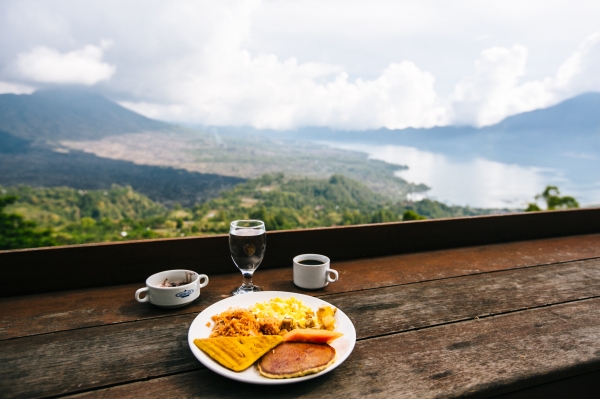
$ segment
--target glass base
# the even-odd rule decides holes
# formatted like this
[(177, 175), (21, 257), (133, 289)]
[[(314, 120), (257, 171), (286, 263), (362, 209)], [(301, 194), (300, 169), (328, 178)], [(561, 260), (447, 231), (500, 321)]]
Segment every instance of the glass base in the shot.
[(252, 284), (246, 285), (244, 284), (242, 285), (231, 292), (233, 296), (245, 294), (253, 292), (258, 292), (263, 291), (263, 288)]

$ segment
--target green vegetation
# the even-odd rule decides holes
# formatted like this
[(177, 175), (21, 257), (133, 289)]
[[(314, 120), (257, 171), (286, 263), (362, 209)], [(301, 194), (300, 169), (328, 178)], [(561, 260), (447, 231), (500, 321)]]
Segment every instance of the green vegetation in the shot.
[(114, 186), (109, 190), (94, 190), (86, 191), (63, 187), (49, 188), (34, 188), (26, 186), (0, 188), (3, 193), (20, 199), (7, 205), (7, 211), (32, 221), (30, 227), (40, 226), (48, 240), (30, 246), (85, 243), (149, 238), (191, 236), (227, 233), (230, 220), (252, 218), (264, 220), (268, 230), (274, 230), (390, 222), (446, 217), (480, 215), (490, 211), (458, 207), (452, 207), (430, 200), (425, 200), (413, 203), (396, 203), (370, 189), (361, 183), (341, 175), (333, 175), (329, 179), (289, 178), (281, 173), (264, 175), (257, 179), (249, 180), (221, 193), (220, 197), (186, 209), (177, 204), (168, 209), (127, 187)]
[(333, 175), (329, 179), (287, 178), (282, 173), (265, 175), (238, 185), (232, 190), (222, 193), (221, 197), (197, 206), (193, 210), (195, 219), (201, 219), (200, 231), (227, 233), (229, 220), (243, 218), (256, 218), (264, 220), (268, 230), (304, 228), (373, 223), (394, 222), (403, 220), (403, 214), (408, 210), (412, 211), (407, 217), (415, 221), (413, 213), (418, 216), (432, 218), (480, 215), (490, 211), (459, 207), (452, 207), (430, 200), (424, 200), (413, 203), (398, 203), (390, 201), (384, 196), (374, 192), (361, 183), (341, 175)]
[(35, 222), (26, 220), (21, 216), (17, 214), (6, 213), (5, 208), (9, 205), (17, 201), (18, 197), (17, 196), (0, 196), (0, 250), (16, 249), (58, 245), (52, 236), (52, 231), (49, 229), (39, 229)]
[(404, 221), (415, 220), (423, 220), (427, 218), (411, 210), (406, 210), (403, 214), (402, 220)]
[[(536, 195), (535, 198), (537, 200), (544, 200), (547, 210), (570, 209), (579, 207), (579, 204), (576, 199), (570, 196), (560, 196), (560, 190), (555, 186), (547, 186), (543, 193)], [(527, 208), (525, 210), (526, 212), (541, 211), (542, 209), (535, 203), (529, 203)]]
[[(41, 225), (52, 239), (43, 245), (80, 244), (84, 243), (160, 237), (153, 229), (160, 228), (165, 221), (166, 209), (128, 187), (113, 186), (111, 190), (86, 191), (63, 187), (38, 189), (26, 186), (20, 186), (15, 188), (2, 189), (12, 198), (18, 197), (18, 201), (12, 201), (7, 210), (17, 215), (22, 215), (36, 225)], [(33, 247), (42, 245), (28, 245)]]

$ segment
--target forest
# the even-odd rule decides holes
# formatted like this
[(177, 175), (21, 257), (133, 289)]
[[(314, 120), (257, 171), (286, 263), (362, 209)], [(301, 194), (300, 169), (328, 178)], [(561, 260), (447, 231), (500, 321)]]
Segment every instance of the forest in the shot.
[(176, 203), (170, 207), (166, 207), (135, 191), (131, 187), (114, 185), (108, 190), (84, 190), (65, 187), (37, 188), (28, 186), (0, 187), (0, 249), (8, 249), (156, 238), (195, 236), (227, 233), (232, 220), (249, 218), (264, 219), (267, 230), (277, 230), (390, 222), (488, 214), (493, 210), (453, 206), (426, 199), (418, 202), (394, 202), (357, 181), (341, 175), (334, 175), (327, 179), (307, 178), (290, 178), (280, 172), (248, 180), (220, 193), (216, 198), (188, 207)]

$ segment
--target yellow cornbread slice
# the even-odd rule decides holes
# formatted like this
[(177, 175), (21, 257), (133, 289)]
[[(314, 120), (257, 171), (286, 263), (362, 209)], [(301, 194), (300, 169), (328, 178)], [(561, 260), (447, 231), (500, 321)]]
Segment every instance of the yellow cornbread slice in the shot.
[(283, 341), (283, 337), (276, 335), (265, 335), (261, 336), (231, 337), (223, 337), (199, 339), (193, 340), (196, 346), (224, 366), (234, 371), (242, 371), (250, 366), (263, 355)]

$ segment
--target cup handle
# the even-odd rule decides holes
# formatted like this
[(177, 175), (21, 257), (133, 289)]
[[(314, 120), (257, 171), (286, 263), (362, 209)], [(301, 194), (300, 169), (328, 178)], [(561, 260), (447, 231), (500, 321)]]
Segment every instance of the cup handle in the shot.
[[(199, 288), (202, 288), (208, 285), (209, 280), (208, 276), (204, 274), (200, 274), (198, 280)], [(202, 283), (200, 283), (201, 278), (202, 279), (206, 280)]]
[[(135, 294), (135, 299), (139, 302), (143, 303), (144, 302), (149, 302), (148, 287), (144, 287), (137, 290)], [(145, 292), (146, 292), (146, 296), (144, 298), (140, 298), (140, 295)]]
[[(327, 281), (330, 282), (336, 282), (338, 279), (338, 273), (336, 270), (332, 269), (328, 269), (327, 272)], [(332, 274), (336, 277), (334, 278), (333, 278), (329, 275)]]

